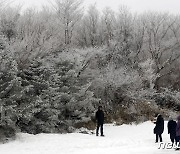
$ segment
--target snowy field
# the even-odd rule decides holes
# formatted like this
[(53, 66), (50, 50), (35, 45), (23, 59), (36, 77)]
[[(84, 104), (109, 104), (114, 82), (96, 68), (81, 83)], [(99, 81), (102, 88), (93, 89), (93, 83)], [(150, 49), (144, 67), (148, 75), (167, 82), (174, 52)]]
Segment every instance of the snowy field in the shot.
[[(154, 124), (151, 122), (146, 122), (139, 125), (123, 125), (121, 126), (105, 125), (104, 128), (105, 137), (96, 137), (95, 134), (91, 135), (78, 133), (66, 134), (42, 134), (36, 135), (22, 134), (18, 134), (16, 140), (9, 143), (3, 144), (0, 145), (0, 154), (172, 154), (180, 152), (173, 149), (158, 149), (159, 144), (155, 142), (155, 135), (151, 132), (153, 132)], [(163, 134), (163, 142), (170, 142), (169, 137), (167, 133), (167, 129), (166, 127), (167, 123), (165, 123), (165, 131)]]

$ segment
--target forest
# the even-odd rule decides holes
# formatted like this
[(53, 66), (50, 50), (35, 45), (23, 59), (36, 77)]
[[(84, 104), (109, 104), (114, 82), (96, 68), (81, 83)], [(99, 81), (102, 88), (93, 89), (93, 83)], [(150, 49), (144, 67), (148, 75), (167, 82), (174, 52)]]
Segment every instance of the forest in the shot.
[[(133, 122), (138, 123), (150, 120), (158, 113), (160, 113), (167, 118), (170, 114), (176, 116), (180, 110), (180, 15), (173, 15), (168, 13), (150, 12), (145, 12), (141, 14), (132, 13), (126, 6), (119, 6), (119, 10), (115, 11), (108, 7), (103, 9), (103, 11), (99, 11), (94, 3), (84, 10), (83, 0), (55, 0), (48, 6), (44, 7), (40, 10), (33, 8), (26, 9), (22, 12), (20, 6), (13, 7), (5, 0), (0, 0), (0, 11), (0, 131), (4, 133), (6, 137), (11, 137), (17, 132), (24, 132), (33, 134), (44, 133), (62, 133), (73, 132), (76, 128), (85, 127), (91, 130), (95, 128), (94, 114), (98, 106), (102, 104), (106, 117), (106, 123), (116, 122), (117, 126), (125, 123), (129, 124)], [(4, 136), (1, 132), (0, 136)]]

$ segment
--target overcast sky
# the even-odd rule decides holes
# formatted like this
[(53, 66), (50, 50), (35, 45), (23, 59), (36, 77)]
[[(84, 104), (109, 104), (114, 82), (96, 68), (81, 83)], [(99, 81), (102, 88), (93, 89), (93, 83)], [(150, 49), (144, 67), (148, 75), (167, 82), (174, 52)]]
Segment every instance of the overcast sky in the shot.
[[(123, 5), (128, 6), (131, 11), (140, 13), (146, 11), (150, 10), (153, 11), (158, 11), (162, 12), (167, 11), (170, 13), (176, 14), (180, 14), (180, 0), (84, 0), (84, 3), (86, 6), (93, 3), (96, 3), (98, 8), (100, 9), (106, 7), (104, 6), (108, 6), (114, 9), (114, 10), (118, 10), (118, 6)], [(25, 8), (29, 6), (36, 6), (40, 7), (42, 5), (48, 5), (48, 0), (15, 0), (17, 4), (18, 3), (24, 4), (24, 6)]]

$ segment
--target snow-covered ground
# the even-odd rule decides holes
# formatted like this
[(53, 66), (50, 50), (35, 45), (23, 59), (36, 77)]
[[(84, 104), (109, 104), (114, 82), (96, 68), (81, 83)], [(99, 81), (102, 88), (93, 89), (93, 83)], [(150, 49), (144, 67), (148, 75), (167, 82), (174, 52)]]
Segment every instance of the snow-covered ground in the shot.
[[(153, 133), (154, 124), (151, 122), (147, 122), (137, 125), (123, 125), (121, 126), (105, 125), (104, 128), (105, 137), (96, 137), (95, 134), (91, 135), (87, 134), (76, 133), (68, 134), (42, 134), (36, 135), (22, 134), (18, 134), (16, 140), (5, 144), (0, 144), (0, 154), (169, 154), (180, 153), (172, 149), (158, 149), (159, 144), (155, 143), (155, 136)], [(167, 133), (166, 122), (165, 125), (165, 131), (163, 134), (163, 142), (169, 142), (169, 136)]]

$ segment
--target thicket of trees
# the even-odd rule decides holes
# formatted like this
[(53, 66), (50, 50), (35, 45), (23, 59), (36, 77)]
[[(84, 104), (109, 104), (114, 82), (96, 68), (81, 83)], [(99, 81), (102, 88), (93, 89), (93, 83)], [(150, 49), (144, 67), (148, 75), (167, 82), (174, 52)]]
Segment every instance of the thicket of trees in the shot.
[(139, 121), (146, 120), (151, 117), (154, 112), (159, 112), (159, 105), (164, 108), (179, 112), (180, 92), (180, 27), (180, 16), (166, 13), (149, 12), (142, 14), (133, 14), (124, 6), (120, 7), (118, 12), (115, 12), (109, 8), (105, 8), (101, 13), (96, 7), (96, 5), (91, 5), (87, 10), (83, 10), (83, 2), (79, 0), (56, 0), (51, 7), (44, 7), (40, 12), (33, 9), (28, 9), (22, 12), (20, 8), (14, 8), (7, 6), (1, 5), (0, 12), (0, 86), (0, 100), (1, 126), (10, 126), (21, 131), (30, 133), (51, 132), (72, 132), (74, 127), (86, 126), (90, 128), (94, 124), (90, 122), (99, 103), (103, 105), (107, 113), (107, 120), (115, 120), (123, 122)]

